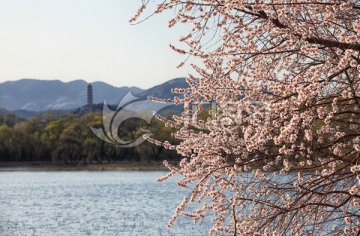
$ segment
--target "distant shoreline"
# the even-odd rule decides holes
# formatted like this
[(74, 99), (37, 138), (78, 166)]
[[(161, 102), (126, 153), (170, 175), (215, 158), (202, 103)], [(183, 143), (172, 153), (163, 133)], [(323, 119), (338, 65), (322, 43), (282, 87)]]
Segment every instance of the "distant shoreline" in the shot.
[(99, 163), (91, 163), (80, 165), (77, 163), (68, 163), (60, 162), (62, 163), (40, 162), (0, 162), (0, 172), (3, 171), (168, 171), (169, 169), (164, 166), (161, 162), (121, 162)]

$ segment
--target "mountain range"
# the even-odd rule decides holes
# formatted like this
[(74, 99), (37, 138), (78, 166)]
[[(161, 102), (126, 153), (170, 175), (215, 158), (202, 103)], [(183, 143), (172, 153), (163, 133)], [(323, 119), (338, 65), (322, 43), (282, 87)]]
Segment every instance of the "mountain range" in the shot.
[[(11, 81), (0, 83), (0, 108), (2, 108), (20, 115), (26, 117), (35, 112), (51, 110), (56, 110), (69, 111), (86, 105), (87, 99), (87, 89), (88, 83), (83, 80), (77, 80), (69, 82), (64, 82), (57, 80), (47, 80), (25, 79), (15, 81)], [(94, 104), (100, 104), (105, 101), (109, 104), (117, 104), (123, 96), (130, 92), (136, 96), (145, 99), (149, 96), (164, 98), (172, 98), (176, 95), (171, 92), (171, 88), (186, 88), (188, 85), (184, 78), (176, 78), (146, 90), (141, 89), (137, 87), (115, 87), (109, 84), (102, 82), (97, 82), (91, 83), (93, 90), (93, 96)]]

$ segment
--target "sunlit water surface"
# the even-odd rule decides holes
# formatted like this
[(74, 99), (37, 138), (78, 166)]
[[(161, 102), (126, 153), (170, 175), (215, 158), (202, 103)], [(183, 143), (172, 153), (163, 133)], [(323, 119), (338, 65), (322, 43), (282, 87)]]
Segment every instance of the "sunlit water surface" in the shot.
[(175, 209), (187, 192), (178, 188), (174, 180), (163, 183), (156, 183), (156, 179), (166, 174), (166, 172), (157, 172), (115, 171), (113, 172), (0, 172), (0, 235), (208, 235), (209, 222), (201, 222), (195, 225), (191, 220), (182, 218), (170, 229), (165, 226), (171, 217)]

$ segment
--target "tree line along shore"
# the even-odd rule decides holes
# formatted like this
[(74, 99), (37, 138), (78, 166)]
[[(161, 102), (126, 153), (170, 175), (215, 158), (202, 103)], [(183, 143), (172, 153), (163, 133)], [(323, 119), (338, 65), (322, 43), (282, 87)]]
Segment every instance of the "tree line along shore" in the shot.
[[(101, 112), (91, 112), (83, 114), (72, 114), (57, 118), (50, 112), (45, 115), (28, 120), (24, 120), (11, 114), (0, 118), (0, 160), (1, 166), (11, 162), (13, 166), (23, 166), (25, 162), (30, 166), (29, 162), (36, 163), (37, 167), (43, 166), (44, 168), (54, 166), (61, 167), (65, 165), (69, 167), (74, 166), (90, 166), (91, 163), (94, 168), (105, 168), (106, 164), (110, 169), (117, 165), (126, 167), (130, 162), (139, 163), (146, 163), (155, 167), (164, 160), (176, 162), (181, 158), (175, 151), (168, 150), (161, 146), (157, 146), (146, 141), (134, 147), (120, 147), (111, 143), (108, 143), (100, 139), (94, 134), (90, 128), (103, 128), (103, 118)], [(144, 128), (149, 130), (155, 138), (177, 143), (171, 135), (172, 130), (157, 119), (152, 119), (150, 125), (140, 119), (127, 119), (118, 128), (118, 134), (124, 141), (132, 141), (142, 136)], [(101, 165), (104, 167), (98, 167), (95, 165)]]

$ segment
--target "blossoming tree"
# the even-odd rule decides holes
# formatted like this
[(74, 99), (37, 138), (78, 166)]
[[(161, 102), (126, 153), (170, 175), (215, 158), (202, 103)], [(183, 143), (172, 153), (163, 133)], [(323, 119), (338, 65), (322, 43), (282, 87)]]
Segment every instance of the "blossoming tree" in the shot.
[[(159, 3), (145, 2), (131, 21), (138, 21), (146, 7), (156, 14), (171, 10), (175, 16), (169, 20), (169, 27), (179, 24), (190, 24), (192, 28), (189, 34), (180, 37), (183, 47), (170, 46), (176, 51), (203, 60), (203, 66), (193, 65), (197, 73), (188, 77), (189, 89), (173, 89), (184, 96), (175, 97), (174, 103), (184, 103), (187, 108), (197, 103), (196, 109), (188, 109), (182, 114), (164, 122), (178, 130), (174, 136), (182, 141), (176, 146), (167, 142), (151, 141), (170, 149), (175, 149), (184, 157), (177, 167), (165, 163), (171, 171), (161, 181), (175, 175), (183, 176), (177, 185), (193, 189), (191, 194), (185, 197), (170, 221), (170, 226), (178, 216), (192, 217), (196, 222), (208, 216), (214, 221), (210, 233), (220, 232), (236, 235), (316, 235), (321, 234), (340, 235), (347, 234), (360, 235), (360, 81), (360, 1), (356, 0), (164, 0)], [(210, 110), (211, 117), (202, 120), (194, 118), (208, 102), (216, 103), (217, 111)]]

